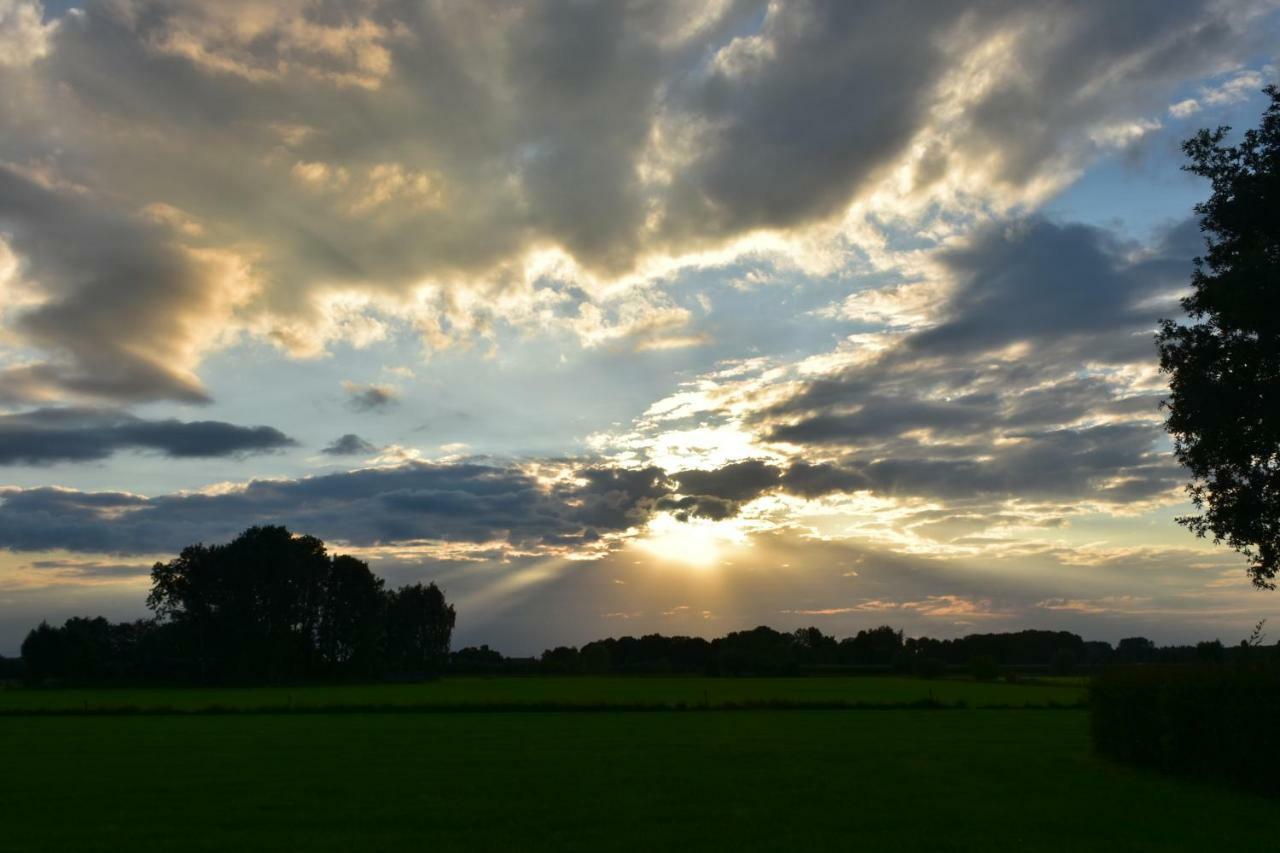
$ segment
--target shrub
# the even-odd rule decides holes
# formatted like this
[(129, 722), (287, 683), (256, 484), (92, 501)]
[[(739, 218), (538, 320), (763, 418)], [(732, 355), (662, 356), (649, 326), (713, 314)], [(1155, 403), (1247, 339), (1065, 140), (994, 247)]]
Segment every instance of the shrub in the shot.
[(1273, 667), (1220, 666), (1128, 666), (1109, 668), (1094, 679), (1091, 690), (1091, 728), (1095, 750), (1105, 757), (1166, 772), (1227, 781), (1261, 793), (1280, 794), (1280, 778), (1274, 771), (1280, 764), (1280, 731), (1273, 723), (1280, 715), (1280, 671)]
[(1067, 676), (1073, 673), (1075, 669), (1076, 659), (1072, 651), (1068, 649), (1062, 648), (1055, 652), (1051, 661), (1050, 667), (1052, 674), (1059, 676)]
[(980, 655), (973, 658), (970, 663), (971, 671), (973, 676), (976, 680), (989, 681), (997, 679), (999, 675), (999, 667), (995, 659), (989, 655)]
[(935, 678), (944, 674), (946, 667), (945, 662), (936, 658), (924, 656), (916, 656), (912, 661), (912, 674), (919, 678)]

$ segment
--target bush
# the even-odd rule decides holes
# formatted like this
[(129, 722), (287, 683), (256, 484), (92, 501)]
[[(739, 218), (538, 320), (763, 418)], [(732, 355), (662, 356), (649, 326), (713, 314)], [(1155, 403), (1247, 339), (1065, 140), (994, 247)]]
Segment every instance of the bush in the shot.
[(1091, 690), (1091, 727), (1095, 751), (1112, 759), (1167, 772), (1230, 782), (1260, 793), (1280, 794), (1280, 777), (1274, 771), (1280, 764), (1280, 731), (1273, 723), (1280, 715), (1280, 672), (1275, 667), (1219, 666), (1129, 666), (1109, 668), (1094, 679)]
[(999, 675), (999, 667), (995, 659), (988, 655), (981, 655), (973, 658), (970, 663), (971, 671), (974, 678), (981, 681), (989, 681), (997, 679)]
[(1060, 649), (1055, 652), (1051, 661), (1050, 668), (1053, 675), (1060, 676), (1069, 676), (1074, 672), (1076, 663), (1075, 655), (1068, 649)]
[(912, 662), (912, 674), (917, 677), (926, 679), (939, 677), (945, 673), (946, 665), (944, 661), (936, 658), (924, 656), (916, 656)]

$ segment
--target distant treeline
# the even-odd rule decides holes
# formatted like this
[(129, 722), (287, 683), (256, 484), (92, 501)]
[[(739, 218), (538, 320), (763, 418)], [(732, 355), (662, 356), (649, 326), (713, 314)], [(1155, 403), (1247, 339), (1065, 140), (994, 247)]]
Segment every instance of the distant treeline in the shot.
[(225, 545), (187, 547), (175, 560), (154, 565), (148, 605), (156, 615), (150, 619), (115, 624), (104, 618), (73, 618), (56, 627), (43, 623), (27, 634), (20, 661), (0, 659), (0, 680), (23, 678), (36, 683), (243, 683), (420, 678), (448, 671), (463, 674), (628, 674), (789, 675), (826, 672), (893, 671), (928, 677), (961, 670), (980, 678), (993, 678), (1009, 668), (1068, 674), (1110, 664), (1243, 663), (1274, 655), (1275, 647), (1260, 647), (1261, 624), (1250, 639), (1229, 647), (1216, 640), (1192, 645), (1159, 647), (1144, 637), (1125, 638), (1115, 646), (1063, 631), (1030, 630), (966, 636), (958, 639), (906, 638), (901, 630), (882, 625), (838, 640), (813, 626), (786, 633), (764, 626), (716, 638), (652, 635), (603, 639), (580, 647), (553, 647), (535, 658), (510, 658), (484, 645), (449, 653), (456, 612), (435, 584), (416, 584), (391, 590), (356, 557), (328, 554), (321, 540), (292, 534), (283, 527), (253, 527)]
[(1274, 652), (1274, 647), (1256, 647), (1243, 640), (1240, 646), (1227, 647), (1217, 640), (1190, 645), (1159, 647), (1146, 637), (1123, 638), (1116, 646), (1100, 641), (1086, 641), (1072, 632), (1038, 630), (970, 635), (958, 639), (906, 638), (902, 631), (883, 625), (839, 640), (814, 627), (785, 632), (762, 626), (709, 640), (698, 637), (652, 635), (603, 639), (576, 648), (563, 646), (545, 650), (539, 658), (508, 658), (487, 646), (465, 648), (451, 654), (449, 670), (460, 673), (630, 674), (693, 673), (716, 675), (777, 675), (881, 669), (929, 677), (960, 669), (979, 677), (995, 677), (1003, 667), (1030, 668), (1063, 675), (1116, 663), (1220, 663), (1249, 660)]
[(187, 547), (175, 560), (154, 565), (148, 605), (156, 614), (152, 619), (113, 624), (104, 618), (70, 618), (59, 628), (43, 623), (29, 633), (22, 646), (20, 668), (0, 659), (0, 678), (8, 671), (35, 682), (197, 682), (238, 683), (332, 679), (416, 678), (439, 673), (447, 664), (455, 613), (435, 584), (416, 584), (389, 591), (363, 561), (349, 556), (329, 556), (322, 541), (310, 536), (295, 536), (283, 527), (253, 527), (225, 545)]

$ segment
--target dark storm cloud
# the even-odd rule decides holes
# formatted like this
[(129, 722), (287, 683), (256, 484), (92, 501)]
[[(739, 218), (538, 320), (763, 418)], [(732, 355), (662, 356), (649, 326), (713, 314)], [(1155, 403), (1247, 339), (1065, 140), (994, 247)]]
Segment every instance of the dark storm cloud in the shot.
[(777, 488), (782, 476), (782, 469), (761, 460), (749, 459), (710, 470), (684, 470), (671, 475), (675, 492), (659, 500), (657, 508), (671, 513), (682, 522), (694, 517), (712, 520), (723, 520), (737, 515), (742, 505)]
[[(759, 229), (792, 229), (839, 213), (888, 169), (910, 162), (921, 138), (933, 147), (916, 171), (916, 184), (977, 170), (987, 191), (1012, 194), (1089, 158), (1092, 132), (1163, 109), (1173, 87), (1247, 53), (1264, 29), (1250, 26), (1252, 5), (1186, 0), (1134, 0), (1119, 11), (1104, 3), (882, 3), (795, 2), (426, 4), (387, 0), (358, 3), (207, 3), (196, 0), (89, 2), (48, 33), (45, 53), (1, 69), (0, 160), (23, 167), (0, 176), (0, 225), (45, 304), (15, 318), (14, 330), (48, 357), (0, 374), (0, 391), (26, 400), (57, 393), (127, 400), (205, 396), (193, 371), (221, 329), (236, 320), (297, 352), (321, 350), (315, 294), (340, 287), (403, 295), (426, 280), (486, 296), (522, 284), (521, 259), (532, 247), (560, 246), (584, 267), (612, 276), (647, 258), (720, 245)], [(984, 89), (952, 78), (995, 44), (982, 60), (993, 81)], [(976, 330), (955, 327), (937, 345), (963, 346)], [(234, 286), (236, 263), (253, 287)]]
[(887, 494), (933, 496), (952, 500), (975, 495), (1069, 499), (1075, 497), (1120, 502), (1153, 498), (1175, 489), (1180, 475), (1162, 445), (1158, 393), (1128, 386), (1122, 372), (1154, 368), (1153, 332), (1159, 314), (1152, 298), (1176, 292), (1188, 279), (1193, 238), (1185, 224), (1173, 228), (1151, 249), (1121, 243), (1097, 228), (1034, 219), (991, 226), (962, 246), (939, 255), (955, 285), (932, 327), (900, 337), (874, 358), (802, 385), (796, 393), (755, 415), (767, 439), (842, 455), (838, 464), (794, 465), (783, 478), (787, 488), (804, 495), (816, 482), (827, 488), (842, 483)]
[[(1190, 271), (1190, 258), (1161, 256), (1130, 263), (1123, 257), (1126, 248), (1100, 229), (1080, 224), (1058, 224), (1039, 219), (986, 229), (964, 248), (942, 253), (941, 260), (958, 282), (942, 323), (908, 338), (902, 357), (958, 357), (994, 351), (1027, 340), (1041, 347), (1083, 343), (1073, 354), (1096, 360), (1131, 361), (1150, 359), (1152, 340), (1133, 341), (1134, 333), (1152, 328), (1155, 318), (1153, 311), (1140, 305), (1143, 298), (1184, 286)], [(1114, 339), (1120, 343), (1114, 348), (1097, 349)]]
[[(90, 493), (58, 488), (10, 488), (0, 492), (0, 548), (125, 554), (167, 552), (197, 541), (220, 541), (253, 524), (277, 524), (359, 546), (382, 545), (427, 540), (476, 544), (497, 542), (532, 550), (595, 542), (605, 533), (622, 533), (642, 526), (657, 512), (670, 512), (685, 521), (692, 516), (716, 519), (732, 517), (748, 501), (779, 488), (793, 490), (784, 471), (767, 463), (751, 461), (714, 470), (680, 472), (682, 481), (707, 491), (696, 494), (657, 467), (626, 469), (587, 464), (572, 469), (570, 478), (543, 482), (521, 467), (471, 463), (409, 463), (393, 468), (372, 468), (292, 480), (256, 480), (234, 491), (170, 494), (152, 498), (117, 492)], [(844, 490), (848, 475), (843, 472), (823, 486), (811, 475), (802, 490), (807, 495)]]
[(250, 524), (275, 523), (360, 546), (423, 540), (474, 543), (503, 541), (528, 548), (561, 541), (589, 541), (600, 531), (617, 531), (647, 520), (654, 497), (663, 493), (659, 471), (582, 470), (583, 481), (547, 487), (519, 468), (471, 464), (410, 464), (398, 467), (360, 470), (294, 480), (254, 480), (241, 490), (211, 494), (175, 494), (150, 498), (121, 493), (86, 493), (54, 488), (12, 489), (4, 493), (0, 511), (0, 546), (20, 550), (59, 548), (81, 552), (148, 553), (172, 551), (192, 542), (224, 540)]
[(377, 447), (354, 433), (348, 433), (339, 437), (321, 450), (323, 454), (335, 456), (370, 455), (377, 452)]
[(89, 409), (64, 408), (36, 410), (0, 416), (0, 465), (47, 465), (64, 462), (101, 460), (121, 450), (153, 451), (172, 458), (209, 458), (261, 453), (293, 446), (297, 443), (278, 430), (267, 426), (244, 427), (217, 421), (182, 422), (175, 419), (147, 420), (121, 412)]
[(688, 494), (706, 495), (733, 501), (749, 500), (777, 485), (780, 477), (780, 470), (775, 466), (760, 460), (745, 460), (710, 470), (689, 470), (679, 472), (673, 475), (681, 492)]

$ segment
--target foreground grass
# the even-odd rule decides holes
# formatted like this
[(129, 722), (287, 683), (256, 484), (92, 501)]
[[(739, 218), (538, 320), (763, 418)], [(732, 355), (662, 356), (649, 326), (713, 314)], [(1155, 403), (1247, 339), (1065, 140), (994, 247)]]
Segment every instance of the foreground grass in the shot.
[(278, 709), (357, 708), (433, 706), (450, 707), (542, 705), (700, 706), (704, 707), (772, 703), (816, 704), (831, 703), (903, 705), (928, 700), (945, 704), (963, 703), (969, 707), (1015, 707), (1077, 704), (1085, 699), (1085, 688), (1080, 683), (1013, 684), (955, 679), (926, 680), (893, 677), (865, 676), (821, 678), (732, 678), (542, 677), (452, 678), (424, 684), (310, 686), (293, 688), (135, 688), (31, 690), (19, 689), (0, 691), (0, 711), (98, 711), (130, 708), (193, 711), (214, 708), (239, 709)]
[(1038, 851), (1268, 849), (1280, 835), (1280, 813), (1268, 801), (1107, 764), (1089, 755), (1086, 713), (884, 711), (877, 713), (792, 711), (688, 714), (529, 713), (281, 715), (128, 717), (12, 717), (1, 720), (0, 850), (601, 850), (1003, 850)]

